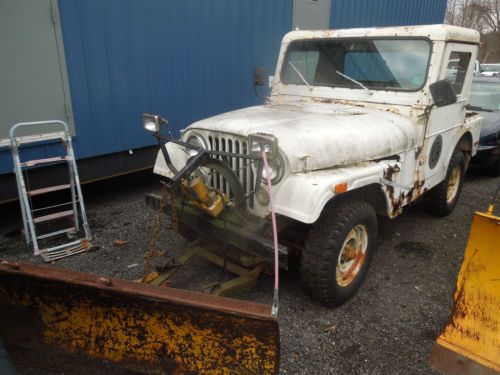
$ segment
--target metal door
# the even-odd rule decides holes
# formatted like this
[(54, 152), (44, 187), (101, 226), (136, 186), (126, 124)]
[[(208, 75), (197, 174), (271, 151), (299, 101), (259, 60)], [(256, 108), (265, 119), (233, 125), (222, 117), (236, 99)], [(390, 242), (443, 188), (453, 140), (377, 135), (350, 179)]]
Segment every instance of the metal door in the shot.
[(309, 30), (318, 29), (329, 29), (330, 13), (331, 0), (294, 0), (293, 7), (293, 29)]
[[(442, 68), (439, 79), (447, 79), (451, 81), (457, 95), (457, 103), (442, 107), (434, 107), (431, 112), (426, 132), (423, 153), (423, 174), (427, 180), (432, 177), (431, 185), (433, 185), (443, 179), (446, 172), (448, 161), (456, 145), (460, 131), (459, 127), (463, 126), (468, 98), (470, 91), (470, 77), (473, 73), (474, 66), (473, 62), (476, 57), (477, 46), (464, 44), (448, 43), (445, 50)], [(456, 59), (460, 62), (459, 66), (455, 66)]]
[[(0, 146), (8, 143), (8, 134), (10, 127), (16, 123), (43, 120), (61, 120), (67, 122), (74, 133), (74, 127), (62, 38), (57, 5), (57, 0), (1, 0), (0, 6)], [(53, 130), (50, 125), (45, 128), (38, 130), (44, 132)]]

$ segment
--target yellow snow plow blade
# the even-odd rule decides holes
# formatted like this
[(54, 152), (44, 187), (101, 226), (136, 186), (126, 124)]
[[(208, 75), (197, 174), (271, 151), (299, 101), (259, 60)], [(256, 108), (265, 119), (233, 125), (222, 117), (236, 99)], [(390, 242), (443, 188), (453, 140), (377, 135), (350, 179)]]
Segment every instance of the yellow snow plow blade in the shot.
[(493, 215), (492, 205), (487, 213), (476, 212), (474, 215), (468, 242), (454, 294), (454, 308), (446, 326), (438, 338), (430, 359), (431, 366), (442, 373), (449, 374), (500, 374), (500, 217)]
[(103, 373), (221, 374), (277, 374), (279, 365), (279, 330), (277, 320), (271, 317), (270, 306), (170, 288), (131, 282), (69, 271), (2, 261), (0, 265), (0, 336), (14, 362), (33, 367), (49, 368), (74, 374)]

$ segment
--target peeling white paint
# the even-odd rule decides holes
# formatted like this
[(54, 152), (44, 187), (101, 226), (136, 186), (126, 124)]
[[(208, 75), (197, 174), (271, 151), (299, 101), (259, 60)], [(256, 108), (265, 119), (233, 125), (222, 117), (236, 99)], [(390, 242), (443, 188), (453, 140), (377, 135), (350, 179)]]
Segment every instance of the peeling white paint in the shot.
[(386, 111), (371, 109), (364, 109), (345, 105), (296, 103), (292, 104), (269, 105), (245, 108), (209, 118), (195, 123), (188, 130), (197, 130), (199, 134), (204, 130), (237, 135), (245, 137), (252, 133), (263, 132), (277, 136), (279, 148), (288, 159), (292, 173), (303, 171), (303, 157), (307, 154), (307, 170), (315, 170), (348, 165), (364, 161), (368, 161), (402, 153), (410, 149), (416, 138), (416, 130), (414, 125), (409, 119)]
[[(451, 155), (461, 137), (468, 133), (473, 141), (471, 153), (475, 154), (482, 120), (480, 116), (465, 117), (465, 104), (468, 99), (473, 63), (466, 73), (466, 79), (458, 102), (449, 106), (431, 109), (429, 118), (425, 110), (433, 103), (428, 85), (444, 77), (451, 49), (471, 52), (471, 61), (475, 61), (480, 35), (475, 31), (448, 25), (417, 26), (341, 30), (293, 31), (284, 36), (273, 83), (271, 99), (266, 105), (245, 108), (201, 120), (189, 126), (182, 136), (185, 141), (193, 130), (206, 139), (210, 136), (232, 138), (245, 142), (249, 134), (261, 132), (276, 136), (285, 167), (284, 177), (274, 188), (276, 212), (304, 223), (312, 223), (318, 219), (326, 203), (333, 198), (336, 184), (347, 183), (349, 192), (375, 183), (386, 196), (386, 216), (393, 217), (401, 213), (403, 207), (425, 192), (444, 180)], [(361, 88), (329, 87), (283, 84), (280, 80), (280, 72), (288, 44), (293, 40), (321, 38), (342, 38), (346, 37), (426, 37), (432, 42), (432, 50), (426, 82), (421, 90), (409, 92), (371, 89), (371, 94)], [(431, 169), (428, 165), (428, 156), (436, 131), (443, 136), (443, 149), (437, 166)], [(187, 160), (186, 152), (177, 146), (170, 146), (169, 151), (174, 164), (179, 169)], [(154, 172), (172, 178), (160, 152)], [(259, 205), (256, 200), (251, 213), (265, 218), (269, 212), (268, 207)]]

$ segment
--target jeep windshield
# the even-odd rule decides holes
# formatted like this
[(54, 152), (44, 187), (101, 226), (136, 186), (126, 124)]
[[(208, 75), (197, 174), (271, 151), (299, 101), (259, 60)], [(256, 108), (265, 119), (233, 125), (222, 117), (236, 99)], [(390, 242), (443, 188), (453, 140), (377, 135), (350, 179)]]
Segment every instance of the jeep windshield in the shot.
[(430, 41), (423, 39), (370, 39), (366, 38), (350, 39), (324, 39), (300, 40), (291, 42), (287, 50), (281, 73), (281, 81), (286, 84), (301, 85), (322, 86), (361, 89), (360, 83), (368, 89), (383, 90), (416, 91), (422, 88), (426, 79), (431, 49)]

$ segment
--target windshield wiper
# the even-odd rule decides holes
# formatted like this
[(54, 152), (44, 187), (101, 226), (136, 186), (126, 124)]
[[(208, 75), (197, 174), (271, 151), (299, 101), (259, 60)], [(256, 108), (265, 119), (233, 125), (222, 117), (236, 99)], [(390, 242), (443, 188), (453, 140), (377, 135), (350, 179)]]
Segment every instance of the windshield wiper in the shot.
[(489, 112), (493, 112), (492, 110), (483, 108), (483, 107), (471, 105), (469, 105), (471, 104), (467, 105), (466, 109), (471, 110), (484, 111)]
[(299, 77), (308, 88), (310, 90), (312, 90), (312, 87), (303, 76), (300, 72), (294, 65), (293, 63), (289, 61), (288, 63), (293, 69), (297, 74)]
[(358, 81), (344, 74), (339, 71), (336, 71), (336, 73), (348, 80), (351, 81), (359, 86), (363, 89), (369, 94), (373, 94), (373, 92), (361, 83)]

